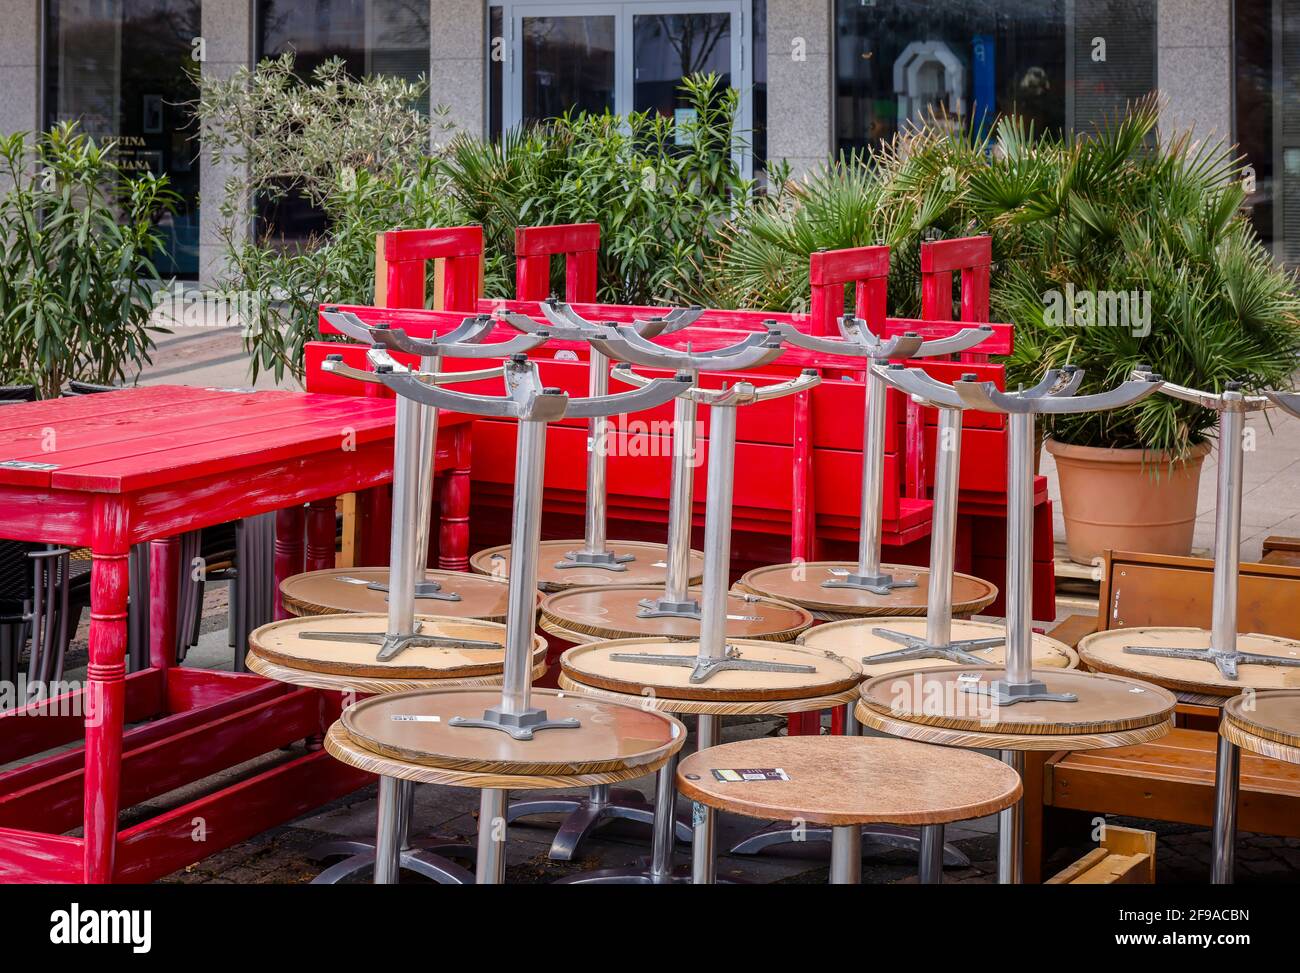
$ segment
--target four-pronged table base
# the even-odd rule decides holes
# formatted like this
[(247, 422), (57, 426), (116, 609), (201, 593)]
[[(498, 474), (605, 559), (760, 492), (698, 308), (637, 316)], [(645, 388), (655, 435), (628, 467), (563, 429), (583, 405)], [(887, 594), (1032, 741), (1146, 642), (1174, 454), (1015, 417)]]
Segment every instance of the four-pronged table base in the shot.
[[(541, 541), (537, 556), (537, 585), (542, 592), (553, 592), (575, 587), (615, 584), (663, 585), (666, 577), (668, 550), (666, 545), (648, 542), (613, 540), (607, 542), (606, 547), (613, 557), (607, 560), (579, 554), (585, 544), (582, 539)], [(509, 578), (511, 549), (508, 544), (476, 552), (469, 560), (472, 571), (498, 578)], [(690, 583), (698, 583), (703, 573), (703, 554), (692, 550), (690, 557)]]
[[(825, 844), (828, 854), (833, 836), (831, 828), (775, 823), (748, 836), (731, 849), (732, 854), (755, 855), (775, 847), (788, 844)], [(881, 847), (919, 852), (921, 844), (921, 836), (918, 830), (896, 826), (872, 825), (861, 829), (861, 849), (864, 856), (871, 850)], [(943, 867), (967, 867), (971, 864), (969, 858), (952, 844), (943, 844)]]
[[(1005, 627), (999, 624), (958, 619), (950, 623), (950, 645), (965, 645), (961, 655), (970, 655), (975, 661), (960, 661), (956, 652), (951, 658), (927, 645), (928, 625), (926, 618), (893, 616), (858, 618), (825, 624), (808, 630), (799, 637), (798, 645), (857, 657), (867, 678), (898, 671), (930, 669), (955, 665), (1003, 665), (1005, 661)], [(1078, 664), (1078, 656), (1071, 648), (1051, 637), (1034, 633), (1031, 648), (1034, 668), (1055, 669), (1075, 669)]]
[[(841, 583), (858, 569), (854, 562), (816, 561), (765, 566), (745, 573), (736, 585), (736, 589), (795, 604), (812, 612), (821, 620), (835, 620), (865, 616), (925, 616), (929, 573), (926, 568), (892, 564), (881, 565), (881, 571), (898, 581), (913, 583), (903, 587), (894, 587), (882, 593), (863, 587), (847, 586)], [(996, 599), (998, 592), (994, 585), (971, 575), (954, 573), (952, 592), (952, 611), (955, 618), (979, 613)]]
[[(606, 786), (593, 788), (589, 795), (581, 797), (549, 797), (535, 798), (508, 805), (507, 821), (511, 823), (528, 816), (544, 814), (561, 814), (566, 815), (553, 840), (548, 856), (551, 860), (562, 861), (572, 860), (580, 844), (597, 828), (614, 820), (623, 820), (651, 826), (654, 822), (654, 806), (637, 791), (626, 788), (612, 789)], [(687, 842), (691, 841), (692, 830), (688, 819), (680, 815), (676, 825), (676, 840)]]
[[(1226, 665), (1221, 653), (1211, 654), (1211, 631), (1187, 627), (1135, 627), (1106, 630), (1088, 635), (1079, 644), (1080, 657), (1093, 669), (1146, 680), (1176, 691), (1228, 696), (1236, 695), (1246, 689), (1267, 690), (1291, 688), (1300, 683), (1300, 641), (1260, 634), (1237, 634), (1238, 653), (1233, 664)], [(1130, 651), (1136, 647), (1145, 651)], [(1235, 676), (1229, 674), (1235, 667)]]
[[(437, 883), (459, 885), (474, 884), (474, 873), (452, 861), (453, 856), (473, 861), (475, 854), (474, 846), (448, 839), (419, 839), (399, 852), (399, 869), (412, 872)], [(355, 877), (373, 873), (376, 855), (375, 843), (355, 840), (340, 840), (323, 843), (310, 850), (307, 856), (316, 861), (323, 861), (341, 856), (346, 856), (323, 870), (311, 883), (322, 885), (339, 884)]]

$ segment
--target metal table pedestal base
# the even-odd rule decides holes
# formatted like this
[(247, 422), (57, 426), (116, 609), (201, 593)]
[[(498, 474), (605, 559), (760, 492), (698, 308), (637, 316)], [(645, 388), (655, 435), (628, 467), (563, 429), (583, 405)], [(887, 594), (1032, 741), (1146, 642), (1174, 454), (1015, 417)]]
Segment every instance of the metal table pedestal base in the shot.
[[(450, 860), (449, 856), (473, 859), (475, 851), (472, 845), (439, 838), (431, 838), (409, 841), (409, 830), (413, 811), (414, 783), (381, 775), (379, 785), (377, 838), (374, 842), (355, 839), (343, 839), (322, 843), (309, 851), (309, 857), (318, 861), (342, 855), (347, 857), (322, 871), (310, 884), (336, 884), (366, 872), (373, 872), (375, 884), (395, 884), (398, 880), (398, 871), (405, 869), (442, 884), (474, 884), (474, 876), (470, 871)], [(386, 849), (385, 867), (375, 869), (381, 846)]]
[[(785, 823), (778, 823), (751, 834), (732, 848), (731, 854), (754, 855), (776, 846), (790, 843), (828, 843), (833, 841), (833, 828), (816, 826), (799, 829)], [(923, 845), (923, 830), (894, 826), (877, 825), (860, 828), (860, 848), (866, 852), (879, 847), (920, 851)], [(971, 864), (969, 858), (954, 846), (945, 843), (942, 847), (942, 867), (967, 867)]]
[[(449, 860), (452, 856), (472, 860), (476, 852), (472, 845), (437, 839), (422, 839), (401, 850), (399, 856), (399, 869), (413, 872), (440, 884), (474, 884), (473, 872)], [(341, 883), (356, 876), (373, 873), (376, 854), (374, 843), (359, 841), (338, 841), (325, 843), (312, 849), (308, 856), (318, 861), (342, 855), (349, 856), (325, 869), (310, 884), (328, 885)]]
[[(542, 797), (511, 804), (507, 812), (507, 822), (512, 823), (523, 817), (541, 814), (567, 814), (556, 834), (548, 855), (551, 860), (570, 861), (589, 834), (609, 819), (627, 820), (653, 827), (655, 812), (653, 804), (647, 801), (640, 792), (629, 788), (611, 788), (607, 785), (597, 785), (584, 797)], [(679, 818), (676, 823), (676, 839), (686, 842), (691, 840), (692, 831), (688, 822)]]

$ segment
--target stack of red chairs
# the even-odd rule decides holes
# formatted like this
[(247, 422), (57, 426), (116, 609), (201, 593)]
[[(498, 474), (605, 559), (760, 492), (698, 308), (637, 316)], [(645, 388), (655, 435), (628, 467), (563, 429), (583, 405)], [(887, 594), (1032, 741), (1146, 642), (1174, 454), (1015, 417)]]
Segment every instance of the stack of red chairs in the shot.
[[(863, 369), (861, 361), (794, 350), (754, 373), (702, 375), (705, 384), (737, 381), (774, 382), (809, 366), (821, 371), (824, 383), (805, 394), (754, 406), (740, 414), (736, 463), (734, 571), (800, 558), (853, 557), (857, 538), (861, 468)], [(480, 227), (389, 232), (380, 243), (383, 307), (343, 306), (371, 324), (383, 321), (421, 337), (450, 330), (468, 313), (508, 309), (542, 319), (536, 304), (550, 293), (551, 258), (565, 257), (565, 297), (587, 319), (626, 322), (658, 313), (661, 308), (595, 304), (598, 228), (596, 224), (518, 228), (515, 300), (481, 297), (482, 235)], [(889, 248), (871, 247), (815, 253), (810, 256), (811, 315), (715, 310), (662, 341), (701, 349), (726, 344), (776, 318), (817, 334), (833, 334), (848, 287), (853, 286), (854, 310), (878, 333), (949, 334), (968, 323), (988, 323), (989, 239), (985, 237), (925, 243), (921, 247), (923, 320), (885, 317)], [(937, 421), (931, 410), (914, 408), (896, 391), (888, 399), (884, 520), (885, 558), (893, 562), (924, 563), (928, 556), (933, 459)], [(1006, 442), (1003, 417), (972, 412), (965, 419), (956, 567), (1001, 585), (1005, 577)], [(618, 421), (608, 469), (610, 530), (627, 539), (661, 540), (666, 526), (671, 406)], [(471, 550), (506, 542), (513, 482), (514, 426), (510, 421), (478, 419), (472, 434)], [(580, 531), (585, 492), (586, 422), (558, 422), (549, 431), (543, 537), (562, 537)], [(1034, 617), (1047, 621), (1055, 616), (1051, 510), (1043, 477), (1036, 488)], [(916, 366), (949, 383), (966, 371), (1003, 385), (1005, 368), (989, 358), (1011, 352), (1012, 327), (993, 323), (994, 336), (960, 361), (925, 360)], [(554, 341), (536, 351), (546, 383), (580, 396), (587, 391), (586, 345)], [(305, 349), (308, 390), (360, 395), (356, 384), (321, 371), (324, 355), (341, 352), (350, 364), (365, 368), (363, 348), (320, 340)], [(426, 262), (440, 260), (440, 310), (424, 310)], [(695, 522), (703, 527), (704, 463), (700, 463)], [(953, 274), (959, 275), (961, 320), (953, 321)], [(478, 368), (481, 363), (446, 360), (443, 368)], [(708, 410), (702, 410), (703, 449), (707, 451)], [(491, 382), (463, 390), (498, 393)], [(503, 323), (501, 338), (515, 332)]]

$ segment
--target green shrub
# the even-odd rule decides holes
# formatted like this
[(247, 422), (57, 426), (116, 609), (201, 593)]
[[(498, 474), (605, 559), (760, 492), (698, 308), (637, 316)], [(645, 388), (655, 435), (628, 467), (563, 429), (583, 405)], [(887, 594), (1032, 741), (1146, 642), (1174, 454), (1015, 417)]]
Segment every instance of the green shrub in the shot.
[(112, 160), (114, 144), (98, 145), (71, 123), (59, 125), (32, 142), (27, 132), (0, 137), (0, 186), (8, 186), (0, 198), (0, 369), (4, 383), (34, 383), (42, 397), (58, 396), (65, 382), (74, 379), (104, 384), (119, 382), (148, 362), (153, 343), (149, 319), (161, 282), (153, 259), (163, 241), (155, 226), (159, 216), (173, 210), (177, 201), (165, 177), (146, 173), (129, 178)]
[[(449, 146), (446, 169), (455, 198), (470, 222), (484, 226), (487, 294), (514, 294), (514, 233), (517, 226), (595, 222), (602, 228), (597, 297), (603, 301), (630, 304), (672, 303), (690, 299), (699, 290), (701, 268), (716, 257), (720, 225), (748, 202), (754, 183), (743, 178), (735, 157), (737, 92), (722, 88), (715, 74), (685, 78), (682, 86), (692, 121), (679, 126), (674, 119), (650, 111), (621, 116), (574, 113), (540, 126), (508, 132), (498, 144), (461, 136)], [(556, 267), (555, 291), (563, 294), (562, 269)]]
[[(221, 227), (227, 287), (251, 295), (257, 318), (244, 324), (254, 377), (265, 369), (281, 380), (286, 373), (301, 379), (303, 344), (317, 336), (318, 305), (330, 302), (364, 304), (374, 301), (375, 235), (386, 230), (460, 224), (465, 218), (456, 210), (436, 158), (429, 156), (429, 117), (419, 109), (428, 85), (387, 76), (350, 77), (341, 58), (328, 60), (305, 79), (296, 73), (292, 54), (287, 54), (224, 78), (201, 77), (196, 114), (204, 126), (204, 145), (215, 162), (236, 168), (226, 185)], [(325, 213), (327, 231), (298, 245), (286, 248), (270, 236), (247, 236), (249, 199), (274, 200), (294, 192)], [(435, 123), (445, 115), (445, 108), (436, 108)]]
[(258, 319), (245, 325), (245, 343), (253, 354), (253, 373), (268, 369), (279, 381), (286, 373), (302, 378), (304, 343), (317, 338), (319, 305), (331, 303), (373, 304), (374, 297), (376, 234), (396, 228), (456, 225), (463, 222), (436, 174), (436, 161), (425, 158), (410, 170), (398, 167), (376, 175), (364, 170), (340, 177), (340, 183), (320, 201), (329, 222), (328, 233), (300, 248), (285, 251), (266, 239), (243, 244), (229, 243), (226, 250), (232, 279), (240, 289), (257, 296)]

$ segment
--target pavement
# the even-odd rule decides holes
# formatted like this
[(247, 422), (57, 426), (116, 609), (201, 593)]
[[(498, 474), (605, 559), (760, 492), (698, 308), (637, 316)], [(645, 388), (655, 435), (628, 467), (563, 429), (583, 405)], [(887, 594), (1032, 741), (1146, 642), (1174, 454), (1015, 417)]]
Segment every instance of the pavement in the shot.
[[(301, 883), (310, 881), (324, 867), (312, 858), (311, 849), (323, 841), (341, 837), (371, 839), (375, 820), (375, 788), (370, 786), (166, 877), (166, 883)], [(1281, 416), (1271, 426), (1256, 420), (1256, 447), (1247, 458), (1243, 518), (1243, 559), (1258, 559), (1263, 538), (1271, 533), (1300, 534), (1300, 421)], [(537, 817), (509, 828), (507, 881), (532, 884), (554, 881), (587, 869), (630, 865), (647, 852), (647, 831), (641, 826), (615, 821), (592, 834), (574, 862), (552, 862), (546, 857), (557, 818)], [(252, 382), (238, 327), (182, 327), (159, 340), (153, 363), (139, 376), (142, 384), (170, 383), (215, 386), (278, 387), (270, 375)], [(764, 883), (824, 883), (828, 876), (826, 844), (789, 844), (755, 857), (728, 854), (725, 849), (763, 824), (723, 813), (719, 829), (719, 877)], [(1210, 834), (1205, 828), (1109, 817), (1109, 822), (1153, 830), (1158, 834), (1157, 869), (1160, 884), (1205, 884), (1208, 876)], [(413, 833), (471, 841), (476, 832), (477, 791), (425, 785), (416, 789)], [(1300, 840), (1243, 834), (1239, 847), (1239, 881), (1246, 883), (1292, 883), (1300, 874)], [(945, 882), (990, 883), (995, 873), (996, 827), (989, 817), (949, 829), (948, 839), (971, 863), (946, 870)], [(205, 594), (204, 633), (185, 664), (213, 668), (231, 668), (233, 654), (226, 641), (227, 602), (223, 585)], [(255, 773), (271, 762), (292, 758), (300, 749), (268, 755), (124, 812), (124, 824), (175, 806), (207, 790)], [(914, 883), (914, 857), (906, 850), (881, 848), (864, 841), (864, 882)], [(1215, 454), (1211, 453), (1203, 471), (1195, 547), (1212, 547)], [(727, 740), (784, 732), (782, 719), (756, 718), (727, 724)], [(1048, 863), (1049, 875), (1090, 850), (1089, 826), (1079, 824), (1079, 841), (1059, 850)], [(69, 662), (84, 665), (86, 628), (83, 622)], [(1052, 458), (1044, 454), (1043, 466), (1053, 498), (1060, 501)], [(650, 779), (628, 785), (650, 796)], [(1057, 538), (1064, 538), (1057, 502)], [(527, 793), (514, 792), (511, 800), (526, 799)], [(404, 874), (403, 881), (420, 882), (420, 878)]]

